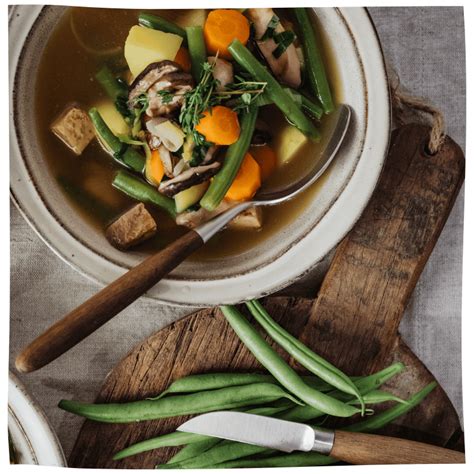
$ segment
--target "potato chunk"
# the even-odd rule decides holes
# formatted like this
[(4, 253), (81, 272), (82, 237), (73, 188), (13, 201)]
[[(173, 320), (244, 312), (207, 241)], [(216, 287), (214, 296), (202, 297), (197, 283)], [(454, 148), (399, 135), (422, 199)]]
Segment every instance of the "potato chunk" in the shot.
[(139, 203), (127, 211), (114, 221), (106, 230), (106, 237), (112, 245), (121, 250), (125, 250), (153, 236), (156, 232), (157, 228), (156, 223), (152, 216), (146, 209), (143, 203)]
[(124, 55), (131, 72), (134, 77), (138, 76), (149, 64), (165, 60), (174, 60), (182, 42), (182, 38), (177, 35), (136, 25), (131, 28), (125, 43), (124, 51)]
[(95, 134), (93, 125), (89, 117), (85, 111), (76, 106), (71, 106), (62, 113), (53, 123), (51, 127), (52, 132), (68, 146), (75, 154), (80, 155), (93, 138)]

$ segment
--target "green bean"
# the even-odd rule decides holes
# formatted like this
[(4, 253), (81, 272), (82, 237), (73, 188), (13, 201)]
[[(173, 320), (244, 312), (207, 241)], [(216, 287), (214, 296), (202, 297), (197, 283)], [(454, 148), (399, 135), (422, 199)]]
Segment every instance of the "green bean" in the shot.
[(258, 332), (236, 308), (231, 306), (220, 306), (221, 309), (226, 319), (244, 344), (253, 354), (256, 358), (279, 382), (284, 387), (300, 399), (312, 407), (320, 410), (327, 414), (340, 417), (348, 417), (360, 412), (360, 410), (323, 393), (313, 389), (306, 384), (300, 377), (263, 338)]
[[(271, 383), (277, 383), (277, 381), (272, 375), (255, 373), (211, 373), (209, 374), (199, 374), (186, 376), (173, 382), (170, 386), (159, 395), (152, 399), (158, 399), (171, 394), (182, 393), (189, 393), (239, 385), (243, 385), (262, 382)], [(329, 391), (333, 387), (320, 379), (320, 378), (313, 375), (303, 375), (302, 378), (307, 384), (316, 389), (322, 391)]]
[(309, 115), (313, 118), (319, 120), (322, 116), (324, 112), (320, 104), (311, 99), (302, 93), (293, 89), (285, 87), (285, 91), (299, 104), (301, 104), (301, 108)]
[(145, 157), (131, 146), (122, 143), (113, 133), (105, 122), (96, 108), (91, 108), (89, 111), (89, 115), (96, 131), (102, 141), (111, 152), (115, 160), (120, 163), (120, 164), (137, 172), (142, 173), (145, 165)]
[(244, 157), (248, 150), (255, 127), (258, 109), (255, 105), (250, 105), (248, 112), (244, 113), (241, 122), (241, 132), (238, 140), (228, 147), (222, 167), (219, 171), (213, 178), (206, 192), (200, 201), (200, 205), (207, 210), (211, 211), (217, 208), (227, 192), (239, 170)]
[(333, 464), (338, 461), (328, 456), (315, 452), (296, 452), (294, 453), (286, 454), (258, 459), (241, 459), (233, 460), (221, 463), (214, 466), (208, 466), (208, 468), (224, 469), (235, 468), (252, 468), (275, 467), (293, 467), (316, 466), (320, 466)]
[[(407, 403), (406, 401), (395, 395), (391, 393), (380, 390), (374, 390), (364, 395), (363, 396), (363, 400), (366, 405), (371, 404), (378, 404), (388, 402), (396, 402), (402, 404)], [(359, 403), (359, 400), (354, 400), (348, 403)]]
[(351, 379), (340, 370), (310, 349), (295, 337), (290, 334), (273, 320), (262, 305), (256, 300), (252, 300), (246, 303), (246, 304), (251, 313), (269, 336), (300, 364), (323, 380), (341, 391), (355, 396), (359, 401), (363, 413), (365, 405), (359, 390)]
[[(356, 386), (362, 395), (365, 395), (375, 390), (404, 369), (404, 364), (397, 362), (386, 368), (385, 368), (378, 372), (369, 376), (361, 378), (355, 381)], [(303, 422), (317, 418), (324, 415), (322, 411), (306, 405), (292, 408), (283, 414), (283, 418), (290, 421)], [(351, 401), (348, 395), (336, 390), (328, 394), (334, 397), (338, 397), (342, 401)]]
[(110, 70), (106, 64), (96, 73), (95, 77), (109, 97), (114, 101), (120, 96), (128, 95), (128, 91), (126, 91), (124, 87), (117, 79)]
[(162, 17), (157, 16), (149, 13), (144, 12), (140, 12), (138, 16), (138, 23), (143, 26), (153, 29), (162, 31), (166, 33), (171, 33), (180, 36), (184, 39), (186, 39), (186, 31), (174, 23)]
[(297, 404), (301, 402), (275, 384), (259, 383), (208, 391), (203, 393), (195, 393), (187, 395), (182, 395), (156, 400), (144, 400), (132, 402), (99, 404), (87, 403), (70, 400), (60, 400), (59, 408), (95, 421), (110, 423), (127, 423), (185, 415), (204, 413), (211, 411), (224, 410), (253, 405), (268, 403), (283, 398), (290, 400)]
[(265, 93), (283, 113), (291, 123), (295, 125), (300, 131), (309, 137), (317, 141), (320, 139), (320, 134), (310, 119), (306, 117), (299, 105), (294, 101), (273, 76), (252, 54), (239, 40), (234, 39), (228, 48), (235, 61), (239, 64), (253, 76), (254, 80), (267, 83)]
[[(195, 442), (192, 442), (183, 448), (174, 456), (168, 460), (167, 464), (170, 464), (187, 460), (195, 457), (210, 449), (222, 441), (221, 439), (213, 437), (206, 437), (206, 440), (199, 440)], [(260, 407), (250, 410), (245, 410), (245, 412), (264, 416), (272, 416), (276, 415), (282, 411), (285, 407)]]
[[(234, 467), (234, 460), (238, 460), (245, 457), (259, 454), (272, 452), (265, 448), (242, 443), (238, 443), (229, 441), (224, 441), (202, 455), (183, 463), (177, 463), (170, 465), (156, 466), (164, 469), (175, 468), (192, 468), (196, 469), (200, 468), (219, 467)], [(406, 413), (419, 404), (435, 387), (437, 383), (433, 382), (409, 399), (406, 403), (400, 404), (368, 419), (348, 426), (342, 429), (347, 431), (360, 432), (374, 431), (385, 426), (400, 416)], [(301, 459), (297, 456), (304, 453), (295, 453), (287, 456), (296, 456), (292, 459)], [(235, 467), (239, 467), (236, 461)], [(338, 461), (333, 459), (333, 463)], [(293, 464), (297, 466), (300, 464)]]
[(140, 442), (132, 445), (118, 452), (113, 456), (113, 460), (118, 460), (144, 452), (163, 447), (171, 447), (184, 445), (188, 443), (197, 443), (211, 439), (216, 439), (203, 435), (198, 435), (193, 433), (177, 432), (173, 432)]
[(162, 194), (154, 187), (137, 177), (127, 172), (120, 170), (117, 173), (112, 183), (113, 186), (132, 198), (145, 203), (149, 203), (157, 206), (163, 209), (174, 219), (177, 214), (174, 200)]
[(205, 43), (204, 41), (203, 30), (201, 26), (190, 26), (185, 29), (189, 52), (191, 60), (191, 68), (193, 77), (196, 83), (200, 80), (203, 69), (203, 64), (207, 62), (207, 55)]
[(413, 408), (421, 403), (427, 395), (433, 391), (436, 387), (437, 383), (433, 381), (403, 403), (397, 405), (388, 409), (381, 413), (344, 428), (346, 431), (361, 432), (373, 431), (381, 428), (409, 411)]
[(314, 30), (306, 8), (293, 8), (294, 15), (301, 35), (300, 40), (302, 45), (306, 71), (313, 93), (317, 96), (321, 103), (326, 114), (331, 113), (334, 109), (334, 105), (329, 85), (321, 52), (318, 46)]

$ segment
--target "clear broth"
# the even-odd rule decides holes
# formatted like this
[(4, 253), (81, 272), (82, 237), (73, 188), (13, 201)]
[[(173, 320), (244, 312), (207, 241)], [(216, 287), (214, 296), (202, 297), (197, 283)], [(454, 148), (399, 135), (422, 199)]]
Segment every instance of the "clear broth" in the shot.
[[(118, 166), (95, 140), (86, 148), (81, 156), (76, 156), (50, 132), (50, 125), (69, 103), (77, 103), (86, 109), (107, 97), (93, 76), (105, 61), (115, 69), (127, 68), (121, 50), (131, 26), (137, 23), (138, 10), (82, 8), (73, 7), (68, 9), (52, 33), (41, 59), (34, 94), (35, 113), (41, 153), (55, 178), (63, 188), (66, 199), (77, 212), (92, 225), (104, 230), (111, 221), (135, 202), (112, 187), (111, 183)], [(325, 177), (321, 181), (292, 201), (263, 210), (263, 228), (259, 231), (224, 230), (193, 256), (194, 260), (218, 258), (243, 253), (291, 223), (315, 197)], [(162, 248), (184, 233), (185, 229), (176, 225), (172, 219), (159, 209), (146, 206), (156, 219), (159, 229), (157, 236), (141, 245), (139, 250), (152, 252)], [(283, 181), (290, 175), (302, 175), (310, 166), (320, 150), (320, 145), (308, 142), (289, 165), (279, 166), (272, 180)], [(205, 10), (159, 10), (158, 14), (183, 26), (203, 23), (206, 15)], [(266, 106), (261, 114), (275, 135), (288, 124), (281, 113), (273, 106)], [(321, 38), (332, 87), (337, 102), (338, 93), (335, 67), (326, 41)], [(92, 54), (93, 50), (112, 50), (120, 50), (110, 55)], [(324, 135), (325, 125), (324, 120), (318, 126)], [(71, 26), (84, 42), (78, 42)], [(277, 12), (282, 17), (286, 16), (283, 9)]]

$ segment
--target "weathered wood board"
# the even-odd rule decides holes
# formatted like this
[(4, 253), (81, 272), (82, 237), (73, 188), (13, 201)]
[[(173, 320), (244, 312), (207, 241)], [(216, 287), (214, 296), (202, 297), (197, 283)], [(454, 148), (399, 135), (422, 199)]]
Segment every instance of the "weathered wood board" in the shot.
[[(464, 158), (458, 146), (448, 138), (443, 147), (435, 156), (428, 156), (423, 152), (428, 130), (424, 126), (410, 125), (395, 131), (387, 163), (377, 190), (356, 226), (340, 244), (315, 302), (310, 299), (281, 297), (266, 299), (265, 304), (277, 321), (311, 347), (350, 374), (368, 374), (396, 360), (404, 362), (408, 370), (391, 380), (388, 388), (403, 397), (409, 396), (434, 378), (398, 336), (398, 326), (411, 293), (445, 223), (464, 177)], [(97, 400), (102, 402), (133, 400), (155, 395), (175, 379), (191, 373), (260, 370), (259, 364), (239, 341), (217, 309), (207, 309), (193, 314), (153, 335), (137, 347), (119, 363), (107, 378)], [(124, 425), (108, 425), (86, 421), (68, 462), (74, 467), (151, 468), (167, 459), (174, 450), (157, 450), (117, 462), (111, 460), (113, 453), (135, 442), (172, 431), (184, 417)], [(462, 449), (462, 433), (458, 418), (444, 391), (439, 387), (415, 410), (401, 418), (384, 431), (389, 434)]]

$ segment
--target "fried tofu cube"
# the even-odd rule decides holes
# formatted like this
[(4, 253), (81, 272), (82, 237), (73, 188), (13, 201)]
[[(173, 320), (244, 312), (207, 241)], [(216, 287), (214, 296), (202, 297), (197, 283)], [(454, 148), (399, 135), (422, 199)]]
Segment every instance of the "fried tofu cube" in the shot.
[(77, 106), (71, 106), (62, 113), (53, 123), (51, 127), (52, 132), (61, 140), (77, 155), (81, 155), (86, 147), (95, 136), (94, 127), (87, 113)]
[(262, 215), (262, 209), (259, 207), (251, 207), (243, 212), (237, 216), (229, 223), (228, 228), (236, 230), (261, 230), (263, 220)]
[(125, 250), (140, 243), (156, 234), (157, 226), (155, 221), (142, 202), (131, 208), (110, 224), (106, 231), (106, 237), (113, 246), (121, 250)]

